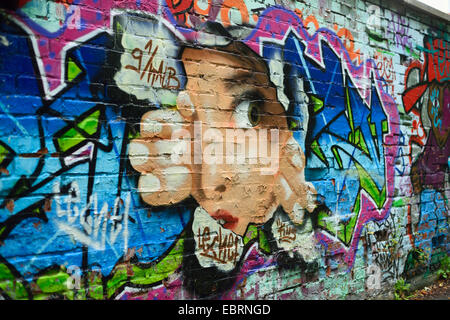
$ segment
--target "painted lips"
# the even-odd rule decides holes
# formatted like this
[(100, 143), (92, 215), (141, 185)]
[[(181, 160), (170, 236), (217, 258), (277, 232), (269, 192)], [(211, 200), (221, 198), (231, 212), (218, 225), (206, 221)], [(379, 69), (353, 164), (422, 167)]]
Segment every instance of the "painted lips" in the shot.
[(223, 209), (219, 209), (211, 216), (217, 221), (225, 228), (232, 230), (236, 227), (239, 220), (239, 218), (235, 217), (229, 212)]

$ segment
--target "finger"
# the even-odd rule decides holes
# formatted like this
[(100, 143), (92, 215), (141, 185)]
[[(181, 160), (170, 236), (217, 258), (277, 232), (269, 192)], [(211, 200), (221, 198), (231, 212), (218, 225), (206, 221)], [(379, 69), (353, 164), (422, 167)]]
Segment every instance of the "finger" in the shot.
[(284, 175), (280, 174), (278, 178), (278, 184), (275, 189), (276, 195), (279, 200), (281, 205), (284, 210), (289, 216), (292, 221), (297, 224), (302, 224), (303, 222), (305, 210), (307, 204), (304, 200), (304, 195), (299, 196), (297, 192), (294, 191), (287, 179)]
[[(305, 194), (306, 190), (306, 183), (304, 175), (304, 168), (297, 166), (302, 160), (302, 156), (297, 157), (301, 160), (291, 159), (292, 155), (288, 155), (284, 154), (280, 160), (280, 176), (284, 177), (292, 192), (297, 195), (301, 195)], [(295, 162), (297, 165), (294, 165)]]
[(160, 109), (158, 110), (153, 110), (148, 112), (143, 115), (141, 120), (140, 127), (140, 138), (153, 138), (170, 139), (173, 133), (179, 130), (184, 129), (190, 124), (176, 109)]
[(283, 158), (288, 160), (288, 161), (294, 168), (300, 172), (303, 172), (305, 167), (305, 157), (303, 151), (298, 143), (295, 139), (295, 138), (291, 136), (283, 147), (282, 150)]
[[(312, 183), (305, 181), (304, 168), (299, 168), (293, 165), (294, 160), (285, 158), (281, 159), (280, 168), (280, 179), (284, 179), (286, 181), (281, 183), (284, 187), (280, 190), (282, 196), (283, 194), (286, 202), (291, 202), (290, 207), (293, 207), (292, 201), (294, 201), (304, 208), (309, 212), (313, 211), (316, 205), (315, 199), (317, 193)], [(289, 199), (285, 199), (289, 196)]]
[[(316, 191), (313, 185), (309, 182), (305, 182), (304, 191), (300, 194), (292, 190), (291, 186), (284, 177), (280, 175), (281, 187), (277, 189), (280, 190), (277, 194), (280, 200), (281, 205), (286, 212), (294, 214), (301, 214), (297, 212), (302, 208), (308, 212), (312, 212), (316, 207)], [(295, 206), (299, 206), (298, 208)]]
[(185, 135), (179, 137), (179, 139), (165, 139), (153, 140), (137, 138), (132, 140), (130, 143), (128, 152), (131, 165), (136, 170), (140, 172), (151, 172), (158, 168), (166, 168), (172, 166), (183, 165), (190, 166), (191, 162), (191, 151), (190, 153), (191, 143), (190, 135), (186, 130)]
[(176, 102), (177, 104), (177, 109), (185, 120), (189, 122), (192, 122), (195, 109), (190, 97), (189, 93), (185, 91), (183, 91), (178, 94)]
[(314, 186), (305, 180), (304, 172), (305, 164), (305, 158), (303, 152), (298, 144), (292, 136), (286, 143), (282, 150), (282, 156), (280, 160), (280, 168), (276, 190), (276, 193), (283, 208), (288, 214), (293, 222), (300, 224), (303, 222), (305, 211), (312, 212), (315, 207), (315, 201), (314, 201), (316, 192)]
[(176, 166), (163, 169), (157, 169), (151, 173), (143, 174), (140, 176), (138, 184), (138, 191), (143, 201), (150, 205), (157, 206), (175, 204), (187, 198), (191, 194), (192, 177), (189, 169), (182, 166)]

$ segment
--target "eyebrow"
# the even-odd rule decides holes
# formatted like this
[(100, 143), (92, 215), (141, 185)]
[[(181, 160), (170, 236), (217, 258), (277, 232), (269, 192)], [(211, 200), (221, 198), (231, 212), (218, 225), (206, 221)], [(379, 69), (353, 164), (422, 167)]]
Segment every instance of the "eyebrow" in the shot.
[(236, 98), (236, 100), (241, 100), (260, 101), (264, 101), (265, 99), (265, 98), (264, 94), (259, 91), (258, 89), (254, 88), (253, 89), (244, 91), (243, 93), (239, 94)]
[(251, 79), (253, 75), (253, 72), (246, 70), (242, 70), (237, 71), (234, 75), (228, 78), (224, 78), (225, 82), (225, 86), (227, 89), (231, 89), (242, 84), (243, 81)]

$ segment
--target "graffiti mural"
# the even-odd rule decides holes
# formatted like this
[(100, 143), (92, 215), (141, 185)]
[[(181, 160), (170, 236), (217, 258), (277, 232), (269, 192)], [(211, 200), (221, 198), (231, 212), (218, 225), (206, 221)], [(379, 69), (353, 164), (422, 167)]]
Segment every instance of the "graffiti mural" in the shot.
[[(389, 129), (385, 107), (390, 108), (390, 119), (395, 118), (397, 112), (391, 98), (386, 95), (381, 103), (379, 84), (374, 81), (376, 67), (372, 61), (366, 61), (366, 67), (354, 68), (339, 39), (332, 37), (329, 30), (319, 30), (306, 44), (295, 31), (284, 33), (282, 29), (274, 34), (286, 34), (285, 40), (269, 39), (265, 41), (283, 43), (283, 49), (276, 50), (276, 45), (271, 45), (264, 54), (277, 59), (284, 57), (288, 66), (292, 66), (287, 75), (288, 79), (304, 78), (301, 87), (286, 88), (287, 92), (293, 92), (301, 90), (306, 92), (311, 106), (306, 142), (307, 148), (307, 180), (315, 182), (319, 195), (324, 195), (324, 205), (320, 211), (318, 223), (331, 237), (338, 238), (344, 246), (342, 250), (347, 251), (346, 262), (350, 264), (356, 247), (362, 226), (371, 219), (381, 219), (386, 216), (382, 208), (389, 207), (387, 194), (389, 193), (387, 180), (394, 178), (385, 165), (383, 141)], [(297, 119), (293, 126), (298, 127), (301, 135), (302, 111), (302, 98), (291, 97), (291, 106)], [(356, 78), (366, 77), (373, 80), (369, 88), (358, 88), (354, 83), (352, 76)], [(324, 172), (316, 169), (331, 167), (330, 160), (338, 165), (332, 168), (333, 172), (329, 177), (323, 176)], [(381, 209), (371, 217), (363, 212), (370, 207), (371, 212)], [(322, 184), (321, 179), (334, 179), (332, 184)], [(329, 236), (321, 234), (322, 241), (328, 242)], [(355, 170), (358, 174), (348, 174), (348, 170)], [(323, 84), (318, 85), (319, 80), (326, 80)], [(358, 114), (361, 118), (354, 118), (352, 114)]]
[[(410, 210), (411, 232), (414, 247), (424, 255), (428, 261), (435, 265), (439, 261), (439, 257), (446, 254), (448, 238), (448, 197), (449, 169), (448, 160), (450, 156), (449, 139), (448, 140), (450, 107), (449, 94), (449, 78), (450, 72), (448, 42), (448, 36), (439, 32), (432, 32), (432, 34), (424, 38), (424, 45), (422, 49), (425, 62), (413, 61), (407, 70), (405, 77), (406, 89), (403, 94), (403, 104), (406, 112), (412, 115), (413, 121), (410, 140), (411, 179), (413, 190), (417, 200)], [(415, 269), (411, 267), (407, 269)]]
[[(424, 61), (416, 60), (406, 70), (402, 109), (412, 118), (412, 128), (403, 123), (394, 94), (399, 92), (395, 53), (364, 54), (352, 26), (330, 23), (334, 13), (285, 2), (226, 1), (125, 1), (107, 0), (39, 1), (15, 1), (0, 8), (0, 180), (0, 296), (5, 299), (232, 299), (317, 297), (337, 298), (366, 290), (366, 268), (369, 276), (374, 267), (383, 272), (382, 283), (392, 282), (410, 269), (410, 250), (428, 252), (430, 264), (446, 253), (448, 240), (448, 164), (449, 102), (447, 42), (445, 36), (423, 42)], [(388, 29), (399, 46), (414, 49), (400, 16), (395, 16)], [(397, 199), (399, 189), (411, 190), (410, 201)], [(409, 160), (400, 167), (397, 162), (400, 157)]]

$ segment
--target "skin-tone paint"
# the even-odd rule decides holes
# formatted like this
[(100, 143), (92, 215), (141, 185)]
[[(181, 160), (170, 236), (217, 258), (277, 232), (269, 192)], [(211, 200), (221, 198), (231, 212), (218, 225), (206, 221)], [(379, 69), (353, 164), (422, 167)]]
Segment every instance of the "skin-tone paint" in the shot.
[[(212, 128), (218, 134), (225, 138), (230, 130), (240, 129), (247, 133), (253, 130), (257, 140), (243, 145), (246, 156), (256, 146), (266, 146), (270, 157), (273, 137), (269, 132), (266, 136), (257, 134), (262, 130), (276, 129), (278, 134), (276, 160), (277, 167), (273, 174), (262, 174), (262, 170), (269, 166), (258, 158), (252, 161), (247, 156), (241, 164), (224, 161), (217, 163), (197, 162), (193, 161), (185, 165), (188, 170), (178, 193), (164, 191), (165, 178), (162, 172), (168, 164), (160, 161), (161, 167), (157, 167), (158, 161), (153, 159), (142, 165), (142, 161), (138, 161), (139, 165), (131, 163), (136, 170), (142, 173), (151, 172), (161, 180), (161, 190), (152, 194), (141, 195), (143, 200), (152, 205), (166, 205), (175, 203), (191, 195), (206, 212), (224, 227), (241, 236), (245, 234), (249, 224), (263, 224), (271, 218), (277, 207), (281, 205), (295, 223), (303, 223), (296, 220), (296, 211), (299, 206), (310, 211), (315, 207), (310, 200), (315, 191), (311, 184), (306, 182), (304, 176), (305, 157), (301, 148), (292, 136), (292, 132), (288, 129), (286, 111), (277, 98), (277, 91), (269, 77), (269, 71), (264, 61), (247, 47), (241, 43), (219, 48), (211, 49), (185, 48), (181, 57), (188, 80), (185, 88), (177, 101), (179, 113), (184, 119), (183, 123), (177, 122), (186, 132), (191, 133), (191, 151), (210, 149), (211, 139), (197, 141), (194, 131), (194, 121), (196, 125), (196, 132), (207, 132)], [(158, 140), (167, 139), (169, 132), (161, 132), (132, 141), (145, 144), (149, 150), (154, 150)], [(167, 129), (166, 122), (152, 115), (152, 111), (143, 116), (142, 123), (147, 123), (151, 117), (163, 123), (163, 127)], [(222, 151), (224, 156), (227, 151), (224, 143)]]

